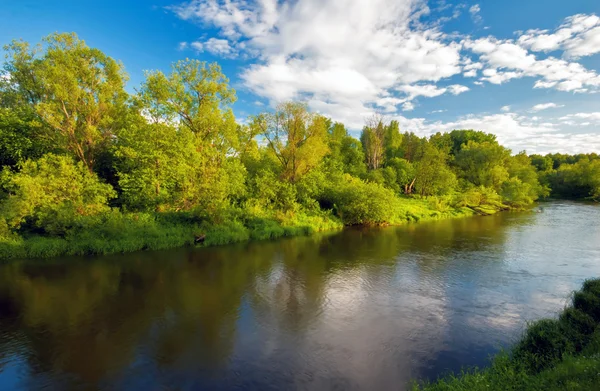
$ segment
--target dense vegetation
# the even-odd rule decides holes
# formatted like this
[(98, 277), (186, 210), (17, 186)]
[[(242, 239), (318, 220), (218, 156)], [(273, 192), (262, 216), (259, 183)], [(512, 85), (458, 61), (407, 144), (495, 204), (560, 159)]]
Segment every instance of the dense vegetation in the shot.
[(557, 319), (543, 319), (529, 325), (520, 341), (511, 350), (496, 357), (490, 367), (484, 370), (468, 371), (458, 376), (450, 376), (431, 384), (415, 385), (414, 390), (444, 391), (461, 390), (538, 390), (542, 391), (557, 390), (597, 390), (600, 384), (600, 279), (587, 280), (580, 291), (574, 293), (571, 306), (567, 307)]
[(515, 155), (498, 143), (494, 135), (470, 129), (423, 137), (400, 131), (398, 122), (378, 116), (367, 118), (359, 140), (350, 135), (344, 125), (309, 111), (305, 103), (283, 102), (275, 110), (251, 117), (240, 126), (230, 109), (237, 96), (218, 65), (187, 59), (173, 64), (170, 74), (151, 70), (133, 95), (125, 90), (127, 78), (122, 64), (79, 40), (75, 34), (52, 34), (35, 47), (18, 40), (5, 47), (6, 59), (0, 81), (0, 258), (52, 256), (62, 254), (89, 254), (165, 248), (194, 243), (194, 236), (206, 236), (206, 245), (301, 234), (355, 224), (396, 224), (410, 221), (476, 214), (488, 214), (505, 209), (526, 207), (542, 196), (600, 199), (600, 160), (596, 154), (571, 156), (562, 155), (528, 156), (523, 151)]

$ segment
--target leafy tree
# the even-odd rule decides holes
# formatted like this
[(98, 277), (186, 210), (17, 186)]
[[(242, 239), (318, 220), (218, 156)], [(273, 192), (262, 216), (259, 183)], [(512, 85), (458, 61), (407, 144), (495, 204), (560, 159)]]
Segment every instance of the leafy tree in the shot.
[(107, 201), (117, 196), (111, 186), (101, 182), (95, 174), (90, 172), (82, 162), (74, 162), (71, 157), (48, 154), (36, 161), (28, 160), (24, 162), (19, 172), (15, 173), (5, 169), (3, 173), (3, 183), (8, 192), (8, 197), (0, 204), (0, 209), (9, 226), (14, 229), (18, 229), (23, 225), (39, 229), (50, 234), (63, 235), (75, 222), (79, 217), (96, 215), (108, 211)]
[(421, 196), (438, 195), (448, 194), (453, 191), (456, 186), (457, 182), (456, 176), (449, 168), (446, 163), (448, 157), (444, 152), (439, 150), (429, 143), (423, 144), (423, 154), (421, 159), (416, 163), (415, 170), (415, 175), (416, 179), (414, 183), (415, 188)]
[(501, 184), (509, 178), (509, 174), (506, 167), (508, 159), (510, 158), (510, 151), (495, 142), (485, 141), (480, 143), (475, 141), (469, 140), (454, 157), (454, 165), (459, 169), (458, 173), (460, 177), (477, 186), (491, 187), (496, 189), (500, 188)]
[(361, 142), (355, 138), (349, 135), (343, 124), (336, 123), (329, 129), (329, 152), (327, 156), (329, 163), (329, 169), (350, 174), (354, 176), (361, 177), (365, 175), (366, 171), (366, 167), (364, 161), (364, 154)]
[(385, 154), (385, 158), (386, 164), (393, 158), (401, 157), (401, 148), (403, 136), (400, 132), (399, 127), (398, 121), (393, 120), (385, 127), (384, 140)]
[(310, 113), (306, 105), (301, 103), (288, 102), (279, 105), (274, 113), (264, 113), (254, 117), (252, 126), (256, 126), (267, 141), (268, 147), (274, 154), (279, 162), (283, 179), (294, 183), (319, 164), (328, 151), (327, 136), (327, 120), (322, 116)]
[(471, 141), (477, 143), (486, 143), (497, 144), (496, 136), (492, 134), (481, 131), (469, 130), (454, 130), (448, 134), (452, 143), (451, 151), (450, 151), (452, 155), (456, 155), (460, 152), (464, 145), (467, 145)]
[(406, 194), (412, 194), (414, 185), (416, 180), (416, 173), (414, 165), (405, 159), (399, 158), (393, 158), (387, 163), (387, 167), (391, 168), (395, 171), (396, 175), (395, 176), (396, 182), (400, 189)]
[(419, 137), (411, 132), (404, 132), (400, 148), (400, 153), (401, 157), (412, 163), (419, 159), (422, 151), (422, 147), (426, 140)]
[(228, 84), (228, 80), (222, 72), (220, 66), (215, 63), (209, 64), (196, 60), (186, 59), (173, 64), (171, 73), (167, 75), (160, 71), (151, 71), (146, 74), (146, 80), (142, 86), (139, 96), (146, 114), (153, 123), (179, 124), (194, 133), (202, 143), (197, 146), (205, 148), (209, 145), (216, 147), (221, 153), (226, 153), (238, 147), (240, 137), (238, 133), (239, 129), (229, 105), (236, 101), (235, 91)]
[(126, 77), (122, 65), (97, 49), (89, 47), (73, 33), (69, 34), (52, 34), (43, 39), (43, 43), (32, 49), (26, 42), (15, 41), (5, 48), (8, 52), (5, 70), (10, 76), (9, 80), (14, 90), (19, 92), (31, 106), (44, 126), (46, 138), (57, 147), (70, 152), (91, 171), (101, 150), (107, 148), (117, 130), (124, 126), (122, 119), (126, 116), (128, 96), (124, 89)]
[(379, 168), (383, 163), (385, 155), (385, 143), (386, 127), (383, 122), (383, 117), (376, 115), (367, 120), (367, 123), (363, 129), (360, 138), (363, 148), (368, 169), (375, 170)]
[(531, 164), (539, 171), (543, 172), (551, 170), (553, 167), (553, 161), (551, 157), (549, 156), (544, 156), (537, 154), (535, 154), (530, 156), (531, 160)]

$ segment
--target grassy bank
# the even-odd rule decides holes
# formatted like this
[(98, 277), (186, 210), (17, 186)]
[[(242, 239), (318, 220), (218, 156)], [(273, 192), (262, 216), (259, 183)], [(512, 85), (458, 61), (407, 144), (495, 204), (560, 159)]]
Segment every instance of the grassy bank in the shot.
[[(265, 212), (259, 208), (242, 210), (231, 210), (215, 218), (205, 219), (186, 213), (122, 213), (116, 210), (100, 216), (79, 219), (64, 235), (52, 235), (31, 233), (20, 235), (7, 235), (0, 240), (0, 259), (45, 258), (66, 255), (96, 255), (131, 252), (142, 250), (157, 250), (194, 245), (194, 238), (199, 235), (205, 235), (203, 246), (221, 245), (252, 240), (266, 240), (286, 237), (307, 235), (317, 232), (340, 229), (348, 223), (331, 212), (317, 209), (311, 211), (303, 210), (284, 212)], [(395, 225), (451, 218), (466, 217), (481, 213), (467, 206), (457, 207), (449, 207), (441, 200), (436, 198), (422, 199), (408, 197), (400, 199), (388, 221), (382, 225)], [(490, 208), (488, 212), (492, 213), (500, 209)]]
[(468, 390), (587, 390), (600, 390), (600, 279), (593, 279), (585, 282), (581, 290), (574, 293), (571, 304), (561, 312), (557, 319), (544, 319), (529, 325), (521, 339), (510, 351), (502, 353), (495, 357), (490, 367), (485, 369), (476, 369), (443, 378), (434, 383), (414, 385), (414, 390), (441, 391)]

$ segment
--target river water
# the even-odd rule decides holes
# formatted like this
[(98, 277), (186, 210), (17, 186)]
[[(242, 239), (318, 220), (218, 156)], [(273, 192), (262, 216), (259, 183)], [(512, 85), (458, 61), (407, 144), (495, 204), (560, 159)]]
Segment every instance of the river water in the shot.
[(570, 294), (587, 278), (600, 275), (600, 205), (558, 202), (544, 205), (544, 212), (504, 213), (494, 216), (467, 218), (387, 228), (351, 229), (331, 234), (214, 248), (185, 249), (93, 258), (11, 263), (0, 267), (0, 390), (230, 390), (234, 389), (281, 390), (403, 390), (415, 379), (430, 379), (465, 366), (486, 365), (490, 355), (514, 342), (528, 321), (555, 314), (567, 303)]

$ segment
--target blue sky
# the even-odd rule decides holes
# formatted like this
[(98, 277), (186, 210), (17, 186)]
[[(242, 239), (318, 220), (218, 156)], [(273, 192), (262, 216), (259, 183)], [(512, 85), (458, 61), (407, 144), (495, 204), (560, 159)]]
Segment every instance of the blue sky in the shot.
[(0, 11), (0, 42), (4, 44), (17, 37), (36, 44), (41, 37), (55, 31), (74, 31), (89, 44), (122, 61), (130, 75), (129, 90), (133, 90), (143, 79), (143, 71), (149, 69), (168, 70), (171, 62), (187, 57), (219, 62), (239, 95), (233, 108), (240, 123), (248, 116), (290, 99), (305, 100), (311, 108), (347, 125), (356, 134), (368, 116), (376, 112), (399, 121), (402, 129), (424, 135), (456, 128), (474, 128), (496, 133), (501, 141), (516, 151), (541, 152), (560, 151), (569, 152), (600, 151), (600, 3), (596, 0), (459, 1), (421, 0), (213, 0), (87, 1), (4, 1)]

